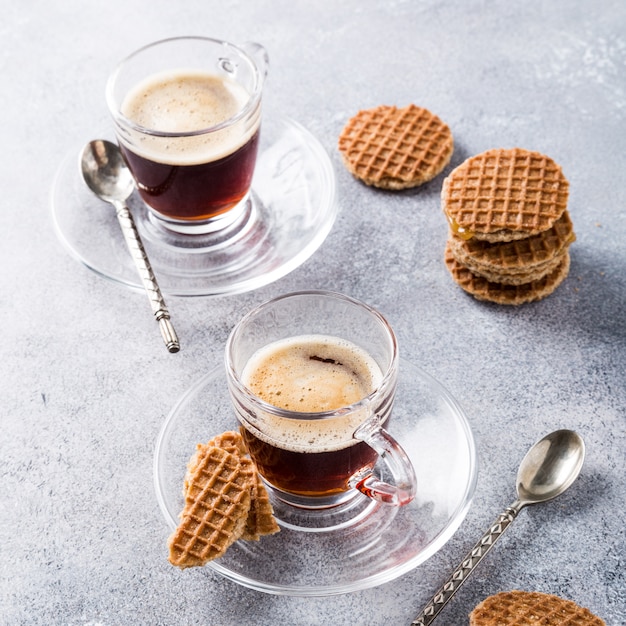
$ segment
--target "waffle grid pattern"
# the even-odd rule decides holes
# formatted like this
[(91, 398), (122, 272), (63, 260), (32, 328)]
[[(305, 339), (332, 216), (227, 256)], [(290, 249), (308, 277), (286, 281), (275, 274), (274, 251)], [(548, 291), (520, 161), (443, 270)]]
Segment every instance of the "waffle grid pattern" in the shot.
[(552, 159), (539, 153), (516, 148), (509, 150), (490, 150), (469, 159), (454, 170), (444, 181), (443, 192), (443, 206), (447, 215), (457, 226), (478, 236), (482, 233), (487, 234), (502, 230), (521, 231), (527, 235), (547, 230), (561, 216), (567, 205), (569, 185), (560, 168)]
[(356, 176), (368, 184), (389, 189), (399, 189), (419, 185), (435, 177), (448, 163), (453, 150), (453, 139), (449, 127), (428, 110), (414, 105), (399, 109), (391, 106), (382, 106), (360, 112), (348, 122), (339, 139), (339, 149), (349, 170)]
[(512, 591), (500, 593), (489, 597), (474, 609), (470, 615), (470, 626), (604, 626), (604, 621), (592, 614), (588, 609), (580, 607), (576, 603), (552, 595), (535, 592)]
[(269, 496), (253, 461), (248, 457), (244, 442), (239, 432), (229, 431), (216, 436), (206, 444), (198, 444), (188, 464), (183, 486), (184, 505), (179, 526), (169, 540), (170, 563), (182, 568), (204, 565), (209, 561), (222, 556), (231, 545), (240, 538), (249, 541), (257, 541), (264, 535), (274, 534), (280, 530), (274, 516)]
[(182, 514), (183, 521), (170, 540), (170, 559), (175, 565), (184, 566), (203, 564), (212, 559), (222, 555), (235, 539), (240, 535), (250, 507), (250, 487), (249, 478), (242, 470), (238, 457), (224, 450), (212, 446), (205, 448), (203, 457), (188, 480), (185, 496), (185, 507)]
[(227, 431), (212, 438), (207, 445), (217, 447), (223, 449), (232, 454), (243, 456), (248, 453), (247, 452), (244, 442), (240, 434), (234, 431)]

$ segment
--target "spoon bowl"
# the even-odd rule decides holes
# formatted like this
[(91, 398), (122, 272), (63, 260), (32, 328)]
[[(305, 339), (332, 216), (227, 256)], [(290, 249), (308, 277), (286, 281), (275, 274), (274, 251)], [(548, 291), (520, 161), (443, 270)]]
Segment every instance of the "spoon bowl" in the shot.
[(547, 435), (532, 446), (521, 462), (518, 470), (516, 487), (518, 499), (499, 515), (489, 529), (466, 556), (457, 568), (410, 626), (427, 626), (431, 624), (444, 607), (517, 516), (522, 508), (528, 505), (546, 502), (561, 494), (571, 486), (578, 476), (584, 462), (585, 446), (582, 438), (576, 432), (569, 430), (557, 430)]
[(517, 476), (517, 491), (520, 504), (525, 505), (541, 503), (553, 499), (567, 490), (576, 479), (579, 474), (583, 464), (585, 455), (585, 443), (578, 433), (570, 430), (558, 430), (548, 435), (535, 444), (528, 452), (520, 464)]
[(117, 202), (125, 202), (130, 196), (134, 189), (134, 182), (130, 171), (124, 161), (121, 153), (117, 146), (111, 142), (104, 140), (97, 140), (89, 143), (84, 149), (81, 155), (81, 170), (85, 181), (89, 188), (99, 197), (109, 203)]

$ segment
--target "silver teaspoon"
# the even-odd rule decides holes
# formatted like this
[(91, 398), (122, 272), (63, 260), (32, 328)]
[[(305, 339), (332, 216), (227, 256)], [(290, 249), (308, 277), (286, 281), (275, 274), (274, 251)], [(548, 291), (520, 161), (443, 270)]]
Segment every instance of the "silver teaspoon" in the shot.
[(154, 316), (157, 321), (167, 349), (172, 353), (178, 352), (180, 348), (179, 340), (170, 319), (170, 315), (153, 272), (131, 213), (125, 202), (134, 191), (134, 182), (117, 145), (105, 140), (95, 140), (88, 143), (82, 151), (80, 162), (83, 178), (90, 189), (100, 198), (114, 206), (127, 245), (149, 298)]
[(488, 552), (525, 506), (545, 502), (561, 494), (568, 489), (578, 476), (583, 464), (585, 453), (584, 441), (576, 432), (569, 430), (558, 430), (548, 435), (533, 445), (520, 464), (517, 476), (517, 489), (518, 499), (502, 513), (473, 548), (416, 619), (412, 622), (410, 626), (427, 626), (432, 623), (440, 612)]

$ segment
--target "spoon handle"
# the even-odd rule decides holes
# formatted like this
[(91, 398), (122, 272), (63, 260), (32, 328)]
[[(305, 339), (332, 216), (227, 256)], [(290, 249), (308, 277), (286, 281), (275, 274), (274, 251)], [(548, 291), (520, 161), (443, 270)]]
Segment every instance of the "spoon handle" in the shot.
[(116, 202), (115, 207), (118, 219), (127, 245), (149, 298), (154, 316), (158, 323), (165, 345), (170, 353), (178, 352), (180, 348), (179, 340), (170, 319), (169, 312), (153, 272), (142, 242), (130, 211), (124, 203)]
[(497, 540), (515, 519), (520, 509), (518, 501), (499, 515), (495, 521), (470, 551), (457, 568), (418, 616), (411, 624), (411, 626), (427, 626), (432, 623), (440, 612), (493, 546)]

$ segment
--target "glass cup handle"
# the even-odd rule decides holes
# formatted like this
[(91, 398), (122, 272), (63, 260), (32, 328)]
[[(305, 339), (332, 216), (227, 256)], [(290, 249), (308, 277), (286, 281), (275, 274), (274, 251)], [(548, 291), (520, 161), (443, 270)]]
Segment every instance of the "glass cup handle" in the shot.
[(256, 62), (259, 72), (263, 79), (266, 78), (269, 68), (269, 56), (266, 49), (261, 44), (254, 42), (245, 42), (240, 47)]
[(417, 481), (413, 466), (405, 451), (395, 439), (381, 427), (374, 423), (365, 423), (354, 432), (354, 438), (365, 442), (377, 452), (391, 473), (395, 484), (387, 483), (377, 476), (369, 469), (354, 475), (350, 480), (350, 486), (357, 489), (369, 497), (382, 503), (397, 506), (408, 504), (415, 497)]

